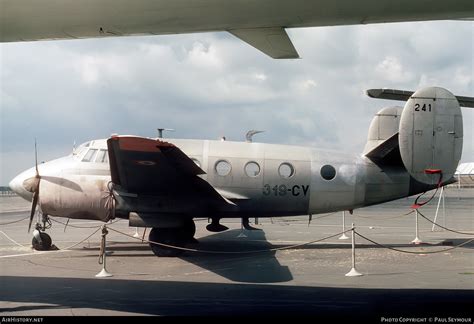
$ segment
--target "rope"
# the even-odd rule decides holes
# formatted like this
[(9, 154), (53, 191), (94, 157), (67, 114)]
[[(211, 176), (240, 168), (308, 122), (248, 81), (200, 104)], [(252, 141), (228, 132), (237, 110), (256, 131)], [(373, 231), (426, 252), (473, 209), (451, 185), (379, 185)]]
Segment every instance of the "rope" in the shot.
[(438, 224), (433, 221), (432, 221), (424, 215), (418, 210), (418, 212), (422, 218), (423, 218), (433, 224), (448, 231), (459, 234), (464, 235), (468, 235), (473, 236), (474, 234), (474, 233), (470, 233), (462, 232), (450, 229), (445, 227)]
[(5, 233), (2, 231), (0, 231), (1, 235), (2, 234), (9, 240), (13, 243), (17, 245), (18, 246), (26, 248), (27, 247), (17, 242), (11, 238)]
[[(86, 241), (100, 230), (100, 228), (96, 230), (91, 234), (84, 239), (79, 242), (65, 248), (59, 249), (58, 247), (58, 250), (68, 250)], [(17, 242), (11, 238), (5, 233), (2, 231), (0, 231), (1, 235), (2, 234), (9, 240), (15, 244), (21, 247), (27, 248), (27, 246), (25, 246)]]
[(415, 254), (419, 255), (424, 254), (432, 254), (441, 253), (455, 249), (461, 247), (474, 241), (474, 239), (471, 239), (464, 242), (456, 246), (451, 247), (443, 250), (435, 251), (427, 251), (423, 252), (419, 251), (411, 251), (403, 250), (395, 248), (382, 244), (376, 242), (370, 239), (356, 231), (354, 231), (357, 235), (366, 240), (378, 246), (391, 250), (398, 252), (410, 254)]
[(107, 220), (114, 219), (115, 217), (115, 213), (116, 199), (113, 191), (114, 189), (114, 185), (112, 181), (109, 181), (107, 185), (107, 190), (102, 198), (103, 199), (105, 199), (105, 205), (104, 205), (107, 211), (106, 214), (106, 218)]
[[(436, 194), (439, 190), (441, 187), (442, 183), (442, 179), (443, 175), (442, 172), (439, 172), (439, 177), (436, 189), (432, 196), (426, 201), (424, 202), (418, 202), (421, 197), (426, 193), (426, 191), (417, 196), (414, 203), (411, 208), (413, 209), (417, 209), (427, 204), (433, 200)], [(429, 174), (426, 169), (424, 173)]]
[(59, 249), (60, 250), (68, 250), (84, 242), (94, 235), (95, 234), (101, 229), (99, 228), (97, 229), (91, 234), (84, 239), (79, 242), (65, 248)]
[[(298, 244), (293, 245), (285, 247), (268, 249), (261, 250), (243, 251), (219, 251), (203, 250), (193, 249), (176, 246), (166, 244), (152, 241), (148, 240), (143, 240), (145, 242), (152, 244), (160, 245), (161, 246), (179, 250), (191, 252), (205, 253), (210, 254), (246, 254), (263, 253), (272, 252), (296, 248), (301, 246), (305, 246), (311, 244), (323, 241), (334, 237), (339, 236), (352, 230), (348, 230), (320, 239)], [(133, 239), (143, 241), (139, 238), (133, 237), (133, 236), (115, 229), (109, 227), (110, 230), (123, 235), (129, 237)]]
[(341, 211), (336, 211), (338, 212), (333, 212), (328, 214), (319, 216), (312, 219), (312, 221), (324, 218), (331, 216), (340, 212)]
[[(276, 223), (294, 223), (303, 222), (307, 222), (307, 220), (303, 219), (304, 220), (294, 219), (278, 219), (281, 217), (275, 217), (277, 220), (273, 222)], [(328, 217), (340, 212), (341, 211), (336, 211), (338, 212), (334, 212), (327, 214), (322, 214), (321, 216), (315, 217), (314, 217), (310, 220), (313, 221), (327, 217)]]
[(0, 227), (1, 226), (7, 225), (20, 222), (24, 220), (29, 219), (29, 216), (26, 216), (26, 217), (19, 220), (8, 222), (4, 223), (0, 223)]
[(404, 217), (411, 214), (415, 212), (415, 210), (411, 210), (410, 212), (399, 215), (382, 218), (377, 216), (374, 217), (372, 216), (354, 215), (357, 217), (359, 217), (367, 219), (385, 220), (386, 220), (398, 218)]
[[(103, 225), (91, 226), (83, 226), (73, 225), (59, 221), (55, 219), (51, 218), (52, 221), (66, 226), (68, 227), (79, 228), (95, 228), (99, 228)], [(116, 219), (116, 220), (109, 223), (108, 225), (111, 225), (116, 223), (121, 220), (120, 219)]]

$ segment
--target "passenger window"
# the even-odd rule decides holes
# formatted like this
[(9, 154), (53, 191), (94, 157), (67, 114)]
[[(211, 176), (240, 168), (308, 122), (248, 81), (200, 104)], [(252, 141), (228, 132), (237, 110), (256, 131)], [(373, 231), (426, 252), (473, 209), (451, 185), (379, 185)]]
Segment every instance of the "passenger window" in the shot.
[(215, 168), (216, 173), (221, 176), (224, 176), (228, 175), (231, 171), (231, 166), (229, 162), (222, 160), (221, 160), (216, 163)]
[(98, 149), (90, 149), (85, 155), (82, 161), (85, 162), (90, 162), (94, 161), (95, 158), (97, 154)]
[(254, 162), (248, 162), (245, 166), (245, 173), (250, 177), (257, 177), (260, 173), (260, 167), (258, 163)]
[(285, 178), (289, 178), (293, 176), (295, 172), (294, 167), (290, 164), (286, 162), (281, 164), (278, 170), (281, 177), (287, 179)]
[(97, 155), (96, 162), (99, 163), (104, 163), (108, 162), (108, 151), (106, 150), (100, 150)]
[(321, 177), (326, 180), (329, 181), (335, 178), (336, 174), (336, 172), (335, 168), (331, 165), (324, 165), (320, 170)]

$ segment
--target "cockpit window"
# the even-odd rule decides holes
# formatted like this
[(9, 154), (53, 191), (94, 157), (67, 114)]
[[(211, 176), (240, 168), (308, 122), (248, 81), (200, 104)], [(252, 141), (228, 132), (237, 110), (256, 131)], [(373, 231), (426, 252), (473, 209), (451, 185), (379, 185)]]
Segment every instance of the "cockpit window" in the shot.
[(82, 159), (82, 162), (87, 162), (104, 163), (108, 163), (108, 150), (104, 149), (98, 149), (92, 148), (87, 151)]
[(82, 158), (82, 162), (92, 162), (94, 161), (98, 151), (97, 149), (90, 149), (85, 155), (83, 159)]
[(97, 163), (108, 163), (108, 151), (106, 150), (100, 150), (98, 153), (97, 157), (95, 161)]
[(87, 150), (90, 145), (91, 141), (80, 144), (77, 148), (73, 150), (73, 156), (75, 156), (79, 158), (79, 160), (82, 156)]

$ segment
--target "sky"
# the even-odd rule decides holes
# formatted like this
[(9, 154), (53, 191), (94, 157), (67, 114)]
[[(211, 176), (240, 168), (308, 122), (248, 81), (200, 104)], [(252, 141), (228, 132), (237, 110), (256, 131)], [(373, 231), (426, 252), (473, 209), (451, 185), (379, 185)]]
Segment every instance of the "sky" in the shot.
[[(225, 135), (228, 140), (244, 141), (247, 130), (254, 129), (266, 131), (255, 136), (255, 141), (317, 147), (356, 153), (362, 152), (373, 115), (383, 107), (405, 104), (401, 102), (370, 99), (364, 93), (365, 89), (381, 87), (414, 90), (427, 86), (442, 86), (457, 95), (474, 96), (474, 22), (439, 21), (355, 26), (291, 29), (287, 31), (302, 59), (294, 60), (273, 60), (226, 32), (182, 35), (127, 37), (81, 40), (11, 43), (0, 43), (0, 185), (6, 185), (18, 173), (34, 165), (34, 141), (37, 140), (39, 161), (45, 161), (71, 153), (73, 146), (91, 139), (106, 138), (113, 133), (157, 137), (157, 127), (174, 128), (174, 132), (164, 136), (179, 138), (217, 139)], [(463, 109), (465, 135), (462, 162), (474, 161), (474, 109)]]

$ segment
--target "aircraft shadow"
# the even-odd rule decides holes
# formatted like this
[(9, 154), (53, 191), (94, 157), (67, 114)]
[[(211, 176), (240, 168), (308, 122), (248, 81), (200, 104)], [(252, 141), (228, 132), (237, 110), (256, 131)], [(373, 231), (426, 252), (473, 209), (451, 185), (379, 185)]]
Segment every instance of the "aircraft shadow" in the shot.
[[(281, 265), (276, 257), (276, 252), (267, 250), (289, 247), (289, 244), (272, 244), (266, 240), (264, 231), (245, 231), (246, 238), (239, 238), (240, 230), (227, 231), (199, 238), (199, 243), (187, 246), (201, 251), (207, 251), (224, 252), (215, 254), (195, 252), (186, 252), (180, 258), (201, 268), (221, 276), (234, 282), (257, 283), (278, 283), (291, 281), (294, 277), (288, 267)], [(151, 251), (148, 244), (138, 244), (134, 242), (110, 242), (106, 248), (114, 257), (125, 257), (129, 258), (144, 257), (157, 258)], [(469, 239), (458, 239), (446, 239), (436, 244), (423, 244), (417, 247), (410, 243), (400, 244), (386, 244), (391, 247), (411, 250), (415, 247), (419, 249), (434, 248), (442, 250), (465, 242)], [(349, 250), (351, 247), (349, 242), (345, 244), (320, 243), (297, 247), (302, 250), (343, 249)], [(357, 249), (385, 249), (385, 247), (367, 243), (357, 243)], [(474, 248), (474, 241), (462, 246), (466, 248)], [(88, 251), (98, 251), (100, 246), (91, 246)]]
[[(275, 248), (275, 246), (268, 242), (263, 231), (245, 231), (246, 238), (238, 238), (241, 230), (229, 230), (227, 231), (199, 238), (199, 243), (189, 245), (186, 247), (198, 250), (204, 250), (224, 253), (215, 253), (185, 252), (180, 258), (201, 268), (209, 271), (235, 282), (264, 283), (269, 283), (286, 282), (291, 281), (293, 277), (288, 267), (280, 264), (275, 255), (276, 252), (268, 252), (269, 249)], [(141, 244), (126, 242), (112, 242), (106, 246), (111, 255), (119, 257), (145, 257), (158, 258), (152, 253), (148, 244)], [(84, 250), (91, 251), (98, 251), (100, 247), (96, 245)], [(247, 253), (250, 251), (265, 251), (258, 253)], [(228, 254), (225, 252), (233, 252)]]
[(143, 314), (173, 316), (210, 315), (245, 316), (256, 315), (285, 316), (308, 316), (338, 318), (364, 318), (379, 321), (381, 317), (445, 316), (464, 317), (472, 315), (472, 302), (474, 295), (472, 290), (416, 289), (376, 289), (317, 287), (256, 284), (216, 283), (203, 283), (172, 281), (105, 279), (34, 277), (3, 276), (0, 280), (1, 286), (3, 306), (13, 303), (29, 303), (25, 305), (0, 308), (0, 312), (14, 312), (77, 308), (114, 311)]
[(444, 241), (439, 244), (441, 246), (445, 246), (446, 248), (450, 247), (461, 246), (462, 244), (462, 248), (465, 248), (474, 249), (474, 241), (469, 241), (473, 239), (472, 235), (471, 237), (461, 238), (451, 238), (453, 239), (448, 238), (443, 240)]
[[(232, 253), (213, 254), (193, 252), (188, 252), (180, 258), (235, 282), (262, 283), (269, 283), (286, 282), (291, 281), (293, 277), (288, 267), (281, 265), (276, 257), (276, 251), (267, 251), (275, 247), (266, 240), (264, 231), (244, 231), (246, 238), (239, 238), (240, 230), (230, 230), (223, 232), (199, 238), (199, 243), (188, 246), (203, 251), (209, 251), (232, 252)], [(248, 253), (253, 251), (261, 251), (263, 252)]]

